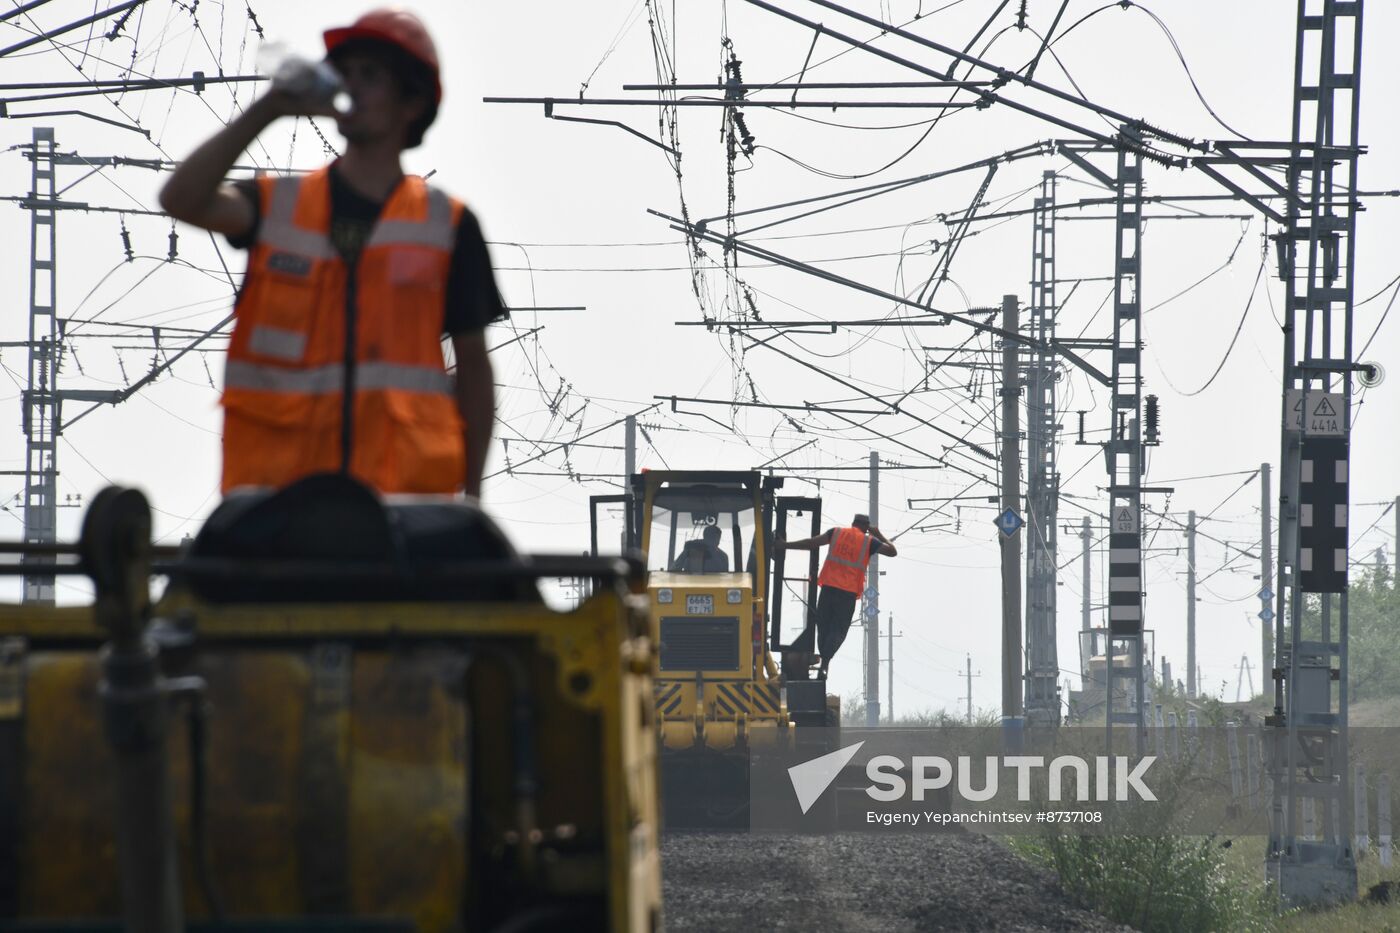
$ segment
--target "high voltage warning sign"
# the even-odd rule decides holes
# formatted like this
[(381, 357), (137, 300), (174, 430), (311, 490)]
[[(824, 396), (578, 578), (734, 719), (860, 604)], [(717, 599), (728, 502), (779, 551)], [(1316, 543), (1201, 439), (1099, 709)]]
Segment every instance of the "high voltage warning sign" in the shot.
[(1289, 389), (1287, 395), (1288, 420), (1286, 424), (1288, 430), (1302, 432), (1310, 436), (1327, 436), (1340, 437), (1345, 436), (1345, 400), (1343, 394), (1309, 390), (1305, 397), (1301, 389)]

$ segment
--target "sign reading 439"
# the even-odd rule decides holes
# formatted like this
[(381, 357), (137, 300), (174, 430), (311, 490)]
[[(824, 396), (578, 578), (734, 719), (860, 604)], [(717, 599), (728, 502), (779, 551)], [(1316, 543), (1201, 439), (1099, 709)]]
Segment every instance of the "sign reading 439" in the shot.
[(1112, 509), (1112, 532), (1118, 534), (1136, 534), (1139, 530), (1139, 517), (1136, 510), (1130, 506), (1122, 505), (1114, 505)]

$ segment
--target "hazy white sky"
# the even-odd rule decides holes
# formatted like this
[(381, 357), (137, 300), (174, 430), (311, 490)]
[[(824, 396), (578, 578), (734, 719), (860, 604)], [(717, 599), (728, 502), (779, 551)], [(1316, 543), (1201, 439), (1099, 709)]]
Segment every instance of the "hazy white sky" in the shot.
[[(721, 218), (728, 177), (718, 109), (679, 110), (680, 180), (663, 151), (615, 128), (547, 121), (540, 106), (483, 105), (482, 96), (623, 95), (622, 84), (656, 82), (653, 24), (683, 83), (715, 82), (730, 39), (749, 82), (777, 81), (801, 71), (812, 33), (740, 0), (665, 1), (658, 12), (637, 1), (480, 3), (420, 2), (444, 58), (446, 96), (439, 122), (408, 164), (464, 198), (480, 215), (510, 305), (586, 305), (586, 312), (523, 312), (491, 334), (491, 345), (543, 328), (495, 354), (501, 424), (489, 469), (514, 468), (486, 483), (486, 503), (524, 549), (573, 552), (587, 547), (587, 496), (616, 490), (623, 431), (615, 426), (521, 467), (521, 461), (672, 395), (869, 407), (856, 392), (777, 353), (676, 323), (741, 313), (749, 301), (711, 261), (693, 278), (684, 241), (648, 210)], [(1177, 490), (1148, 504), (1169, 519), (1148, 521), (1147, 614), (1157, 647), (1184, 674), (1184, 543), (1176, 522), (1200, 512), (1198, 634), (1204, 686), (1233, 698), (1240, 655), (1258, 664), (1257, 561), (1230, 558), (1259, 539), (1259, 487), (1246, 473), (1278, 458), (1281, 281), (1264, 253), (1265, 220), (1241, 204), (1208, 200), (1150, 209), (1152, 213), (1241, 215), (1146, 223), (1143, 280), (1146, 391), (1162, 397), (1163, 445), (1152, 452), (1146, 482)], [(1079, 22), (1040, 63), (1036, 78), (1193, 138), (1286, 138), (1289, 127), (1296, 8), (1280, 0), (1145, 2), (1129, 9), (1071, 0), (1059, 30)], [(956, 707), (965, 655), (973, 655), (975, 704), (994, 708), (1000, 694), (997, 548), (991, 510), (970, 500), (930, 518), (907, 499), (958, 495), (973, 480), (953, 469), (886, 472), (879, 521), (902, 555), (884, 563), (881, 608), (895, 623), (895, 709)], [(952, 167), (1071, 133), (1030, 116), (999, 107), (953, 112), (923, 138), (934, 110), (748, 110), (757, 151), (736, 161), (734, 199), (739, 210)], [(61, 492), (88, 497), (109, 480), (140, 485), (151, 494), (166, 541), (192, 531), (217, 501), (220, 354), (192, 354), (133, 400), (78, 421), (60, 443)], [(645, 414), (640, 466), (743, 469), (806, 445), (784, 460), (790, 493), (821, 493), (828, 513), (844, 521), (868, 501), (863, 473), (814, 469), (863, 466), (872, 448), (893, 465), (926, 466), (948, 440), (907, 415), (871, 420), (887, 441), (831, 417), (667, 403)], [(178, 263), (168, 262), (170, 223), (160, 217), (67, 211), (59, 216), (61, 317), (205, 329), (225, 316), (244, 257), (188, 228), (179, 229)], [(149, 0), (113, 41), (84, 29), (0, 61), (1, 82), (114, 79), (128, 66), (141, 75), (250, 74), (258, 40), (244, 2)], [(764, 230), (763, 246), (890, 292), (916, 292), (949, 236), (941, 216), (966, 208), (984, 177), (973, 171)], [(12, 90), (3, 147), (27, 143), (33, 125), (55, 125), (61, 149), (86, 155), (178, 159), (254, 93), (244, 84), (235, 101), (227, 88), (18, 103)], [(1079, 519), (1102, 508), (1103, 462), (1097, 446), (1075, 446), (1078, 409), (1095, 441), (1106, 426), (1104, 398), (1078, 371), (1062, 381), (1061, 513), (1060, 664), (1075, 679), (1080, 600)], [(888, 327), (796, 334), (774, 346), (876, 395), (922, 386), (924, 346), (957, 346), (969, 334), (958, 328)], [(1353, 558), (1395, 545), (1393, 514), (1374, 523), (1398, 490), (1395, 381), (1363, 394), (1353, 438)], [(1025, 215), (975, 224), (934, 303), (951, 311), (996, 304), (1008, 292), (1029, 299), (1031, 220)], [(1059, 278), (1060, 334), (1107, 336), (1113, 235), (1103, 207), (1060, 214)], [(1400, 28), (1395, 4), (1368, 5), (1362, 98), (1363, 189), (1400, 189), (1400, 137), (1387, 111), (1399, 67), (1385, 44)], [(745, 262), (740, 274), (758, 311), (769, 320), (858, 320), (892, 316), (891, 303), (804, 275)], [(75, 323), (62, 387), (112, 388), (141, 377), (152, 360), (150, 332)], [(1365, 342), (1393, 294), (1396, 199), (1370, 196), (1358, 227), (1357, 300), (1357, 341)], [(913, 414), (993, 448), (994, 384), (946, 367), (904, 405)], [(1000, 4), (990, 0), (855, 3), (917, 32), (961, 48)], [(1060, 155), (1000, 165), (983, 210), (1029, 208), (1043, 171), (1058, 171), (1061, 203), (1106, 193)], [(64, 198), (127, 210), (153, 209), (160, 176), (142, 168), (63, 168)], [(253, 3), (265, 36), (317, 53), (320, 29), (350, 21), (370, 3)], [(1010, 2), (976, 44), (987, 59), (1015, 69), (1033, 57), (1059, 3), (1027, 0), (1028, 31), (1014, 29), (1019, 3)], [(823, 37), (812, 52), (807, 81), (915, 81), (923, 76)], [(2, 339), (25, 338), (29, 214), (0, 211), (1, 273), (13, 287)], [(256, 165), (314, 167), (327, 156), (312, 126), (288, 123), (272, 128), (248, 154)], [(93, 12), (86, 0), (58, 0), (0, 26), (4, 45)], [(1199, 173), (1147, 167), (1149, 194), (1219, 194), (1221, 189)], [(618, 120), (658, 138), (654, 107), (559, 108), (559, 114)], [(861, 639), (855, 630), (832, 670), (841, 693), (860, 692)], [(806, 92), (805, 99), (943, 100), (947, 91)], [(14, 149), (0, 157), (0, 185), (13, 196), (29, 190), (29, 163)], [(864, 39), (873, 31), (803, 0), (783, 0), (784, 7)], [(6, 348), (2, 395), (17, 414), (25, 352)], [(17, 417), (0, 440), (6, 470), (21, 469), (24, 447)], [(1389, 318), (1366, 356), (1394, 363), (1397, 323)], [(887, 36), (874, 44), (941, 69), (941, 57)], [(1102, 133), (1109, 124), (1063, 103), (1049, 109)], [(72, 115), (33, 119), (22, 114), (74, 109), (129, 125), (127, 129)], [(957, 452), (948, 462), (992, 478), (994, 465)], [(1241, 335), (1213, 384), (1195, 395), (1220, 362), (1248, 303)], [(1203, 105), (1163, 29), (1145, 10), (1159, 16), (1185, 56)], [(965, 361), (993, 361), (987, 338), (975, 338)], [(2, 486), (18, 533), (18, 476)], [(76, 536), (79, 509), (62, 512), (63, 537)], [(1093, 605), (1099, 605), (1104, 556), (1095, 554)], [(1039, 107), (1046, 99), (1012, 89), (1006, 96)], [(137, 258), (124, 261), (123, 224)]]

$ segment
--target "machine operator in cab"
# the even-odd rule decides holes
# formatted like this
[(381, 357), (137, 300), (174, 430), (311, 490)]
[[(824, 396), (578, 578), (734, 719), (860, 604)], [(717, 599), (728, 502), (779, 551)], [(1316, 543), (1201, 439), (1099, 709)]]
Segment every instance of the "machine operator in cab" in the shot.
[[(181, 163), (161, 192), (161, 206), (174, 218), (226, 236), (232, 245), (250, 250), (247, 274), (238, 295), (225, 375), (222, 489), (283, 487), (310, 474), (342, 472), (383, 493), (479, 494), (494, 417), (493, 379), (484, 339), (486, 324), (505, 316), (479, 224), (464, 204), (402, 169), (401, 153), (418, 145), (437, 114), (442, 97), (437, 51), (421, 20), (399, 7), (370, 11), (350, 26), (325, 32), (326, 60), (340, 78), (349, 108), (337, 110), (323, 83), (304, 91), (279, 83)], [(227, 184), (224, 178), (244, 150), (275, 120), (289, 116), (334, 116), (346, 141), (344, 156), (310, 174), (260, 177), (249, 183)], [(442, 337), (450, 338), (456, 358), (456, 380), (446, 371)]]
[(832, 528), (815, 537), (794, 541), (778, 541), (777, 546), (785, 550), (813, 550), (830, 545), (818, 578), (818, 599), (814, 618), (793, 643), (794, 649), (810, 652), (813, 638), (812, 628), (815, 624), (817, 652), (820, 656), (819, 678), (825, 679), (833, 656), (844, 641), (852, 622), (857, 600), (865, 590), (866, 570), (872, 553), (895, 558), (897, 549), (864, 514), (855, 514), (851, 526)]
[(674, 563), (671, 569), (676, 572), (701, 574), (729, 572), (730, 568), (728, 555), (720, 546), (722, 539), (722, 530), (716, 525), (705, 526), (701, 539), (687, 542), (682, 553)]

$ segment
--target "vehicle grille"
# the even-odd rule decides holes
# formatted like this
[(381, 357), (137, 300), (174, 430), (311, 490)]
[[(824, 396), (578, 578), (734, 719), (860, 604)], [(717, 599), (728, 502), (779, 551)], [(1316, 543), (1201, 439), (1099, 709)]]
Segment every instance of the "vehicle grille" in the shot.
[(661, 619), (660, 669), (664, 671), (687, 670), (714, 670), (735, 671), (739, 670), (739, 621), (737, 617), (700, 619), (678, 617)]

